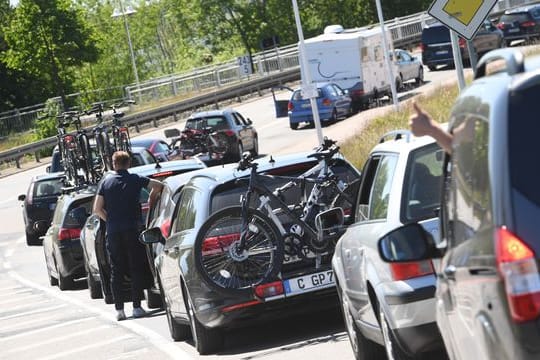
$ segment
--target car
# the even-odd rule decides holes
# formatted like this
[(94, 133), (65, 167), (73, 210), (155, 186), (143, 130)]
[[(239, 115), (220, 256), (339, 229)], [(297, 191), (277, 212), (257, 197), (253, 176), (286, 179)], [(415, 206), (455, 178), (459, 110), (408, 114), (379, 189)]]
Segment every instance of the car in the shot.
[(424, 80), (424, 69), (421, 61), (416, 57), (415, 57), (405, 50), (401, 49), (394, 49), (395, 63), (397, 67), (397, 73), (396, 90), (402, 90), (406, 81), (414, 80), (417, 86), (422, 84)]
[[(317, 102), (318, 112), (321, 124), (334, 122), (341, 118), (345, 118), (352, 114), (352, 101), (348, 93), (337, 85), (332, 83), (317, 83)], [(304, 123), (313, 124), (314, 120), (310, 100), (304, 97), (301, 89), (296, 89), (292, 94), (288, 104), (288, 109), (289, 125), (291, 129), (296, 130), (300, 123)]]
[(506, 10), (499, 20), (497, 26), (503, 33), (505, 45), (510, 46), (514, 40), (523, 40), (527, 41), (540, 39), (540, 5), (536, 4)]
[[(246, 189), (246, 184), (237, 181), (238, 177), (246, 178), (248, 171), (236, 171), (236, 164), (227, 164), (177, 176), (177, 178), (190, 177), (188, 181), (179, 180), (177, 184), (182, 184), (169, 198), (175, 202), (171, 217), (168, 235), (164, 236), (163, 226), (156, 226), (143, 231), (140, 239), (147, 245), (161, 243), (154, 260), (158, 286), (161, 291), (171, 336), (176, 341), (184, 340), (191, 334), (199, 353), (204, 354), (216, 351), (223, 346), (223, 333), (230, 328), (245, 326), (257, 321), (293, 313), (337, 306), (337, 301), (333, 281), (300, 289), (296, 293), (284, 295), (284, 282), (306, 277), (306, 282), (319, 279), (319, 274), (327, 274), (332, 279), (330, 268), (330, 250), (318, 258), (305, 246), (295, 243), (293, 237), (287, 239), (288, 248), (281, 274), (283, 283), (279, 280), (260, 285), (247, 293), (221, 293), (207, 284), (194, 265), (194, 244), (198, 231), (211, 214), (225, 207), (238, 204)], [(303, 153), (257, 159), (258, 171), (276, 177), (268, 178), (268, 185), (271, 189), (281, 185), (291, 179), (277, 176), (297, 176), (316, 165), (316, 160)], [(343, 158), (338, 158), (336, 168), (336, 178), (349, 182), (360, 178), (359, 172)], [(289, 204), (294, 204), (302, 194), (299, 186), (283, 199)], [(351, 195), (356, 193), (356, 186), (350, 186)], [(345, 214), (351, 212), (352, 205), (344, 209)], [(280, 294), (273, 293), (276, 289), (282, 289)], [(160, 223), (165, 224), (170, 220), (166, 219)]]
[(244, 151), (249, 151), (256, 155), (259, 153), (259, 147), (258, 134), (251, 119), (245, 117), (239, 112), (233, 109), (228, 108), (226, 109), (205, 111), (203, 112), (197, 112), (189, 116), (185, 124), (184, 131), (189, 130), (201, 131), (206, 130), (210, 132), (217, 132), (226, 139), (226, 151), (223, 158), (230, 161), (238, 161)]
[(146, 148), (155, 156), (157, 160), (161, 162), (171, 160), (181, 160), (180, 156), (177, 151), (171, 148), (169, 144), (164, 140), (157, 138), (131, 138), (131, 145), (137, 147), (142, 147)]
[(131, 154), (131, 167), (135, 167), (143, 165), (152, 164), (158, 163), (158, 159), (153, 155), (151, 151), (144, 147), (139, 147), (135, 146), (131, 148), (130, 156)]
[(51, 222), (58, 197), (62, 194), (62, 189), (65, 185), (65, 175), (62, 171), (48, 174), (34, 176), (30, 181), (26, 194), (22, 194), (18, 196), (18, 200), (22, 202), (23, 216), (25, 227), (26, 244), (30, 246), (37, 245), (41, 245), (42, 242), (40, 238), (45, 234)]
[(80, 234), (86, 219), (91, 212), (93, 198), (95, 191), (95, 186), (61, 195), (58, 199), (51, 225), (48, 229), (43, 240), (43, 247), (46, 266), (50, 285), (58, 285), (61, 290), (69, 290), (74, 289), (74, 280), (85, 277), (86, 273), (84, 265), (83, 252), (80, 240)]
[[(540, 198), (536, 180), (540, 177), (540, 173), (527, 154), (534, 154), (537, 150), (536, 134), (540, 131), (540, 124), (536, 120), (538, 95), (540, 91), (540, 57), (525, 58), (517, 49), (507, 48), (488, 53), (479, 64), (474, 80), (457, 98), (451, 112), (449, 130), (453, 135), (451, 153), (446, 155), (443, 165), (443, 182), (440, 207), (440, 242), (435, 242), (423, 228), (412, 222), (381, 236), (379, 243), (379, 255), (386, 261), (396, 263), (438, 260), (435, 311), (438, 325), (451, 359), (540, 359), (540, 331), (537, 326), (540, 316), (540, 274), (538, 268), (540, 257), (539, 222)], [(392, 249), (402, 247), (402, 243), (410, 244), (408, 252), (399, 252)]]
[[(110, 285), (110, 265), (105, 245), (105, 222), (100, 219), (97, 214), (92, 212), (88, 218), (81, 234), (81, 242), (83, 246), (83, 251), (86, 269), (88, 274), (87, 280), (91, 299), (104, 297), (106, 303), (113, 303)], [(130, 168), (129, 172), (156, 179), (163, 180), (170, 176), (199, 169), (206, 168), (205, 164), (197, 159), (188, 159), (186, 160), (176, 160), (155, 164), (144, 165)], [(148, 209), (148, 198), (149, 194), (147, 190), (142, 189), (140, 199), (142, 213), (140, 226), (143, 230)], [(156, 291), (148, 290), (146, 295), (148, 307), (153, 308), (161, 306), (161, 300), (159, 295), (154, 295)], [(126, 282), (126, 301), (130, 301), (131, 294), (129, 282)], [(152, 288), (152, 278), (149, 270), (146, 281), (147, 289)], [(107, 177), (110, 173), (106, 173), (103, 177), (102, 181)], [(141, 266), (148, 266), (148, 264), (141, 264)]]
[[(439, 65), (446, 65), (453, 66), (454, 62), (449, 29), (444, 25), (440, 23), (435, 23), (423, 28), (421, 36), (422, 61), (431, 71), (435, 71)], [(502, 31), (497, 28), (490, 20), (485, 20), (472, 40), (475, 51), (479, 58), (487, 52), (504, 46), (504, 39)], [(465, 39), (459, 37), (459, 46), (462, 58), (464, 62), (469, 62), (469, 53), (467, 47), (467, 43)]]
[(396, 130), (382, 136), (380, 142), (370, 152), (362, 171), (362, 180), (360, 186), (354, 224), (350, 225), (337, 242), (332, 262), (345, 325), (354, 355), (358, 359), (372, 359), (385, 350), (389, 358), (402, 359), (416, 358), (445, 348), (438, 330), (435, 317), (435, 288), (436, 278), (431, 261), (415, 262), (388, 265), (378, 256), (377, 241), (381, 235), (406, 223), (419, 222), (431, 233), (438, 234), (437, 210), (440, 205), (440, 185), (442, 169), (443, 152), (433, 139), (428, 137), (415, 137), (407, 130)]

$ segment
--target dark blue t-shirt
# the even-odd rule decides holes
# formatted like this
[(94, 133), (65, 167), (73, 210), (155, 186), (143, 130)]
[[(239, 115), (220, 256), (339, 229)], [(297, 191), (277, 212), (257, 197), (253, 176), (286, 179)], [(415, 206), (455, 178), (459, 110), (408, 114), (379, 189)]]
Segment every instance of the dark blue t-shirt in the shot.
[(104, 196), (105, 205), (105, 209), (107, 213), (107, 232), (110, 234), (139, 228), (139, 223), (141, 216), (141, 210), (139, 200), (141, 189), (147, 187), (150, 179), (146, 177), (142, 177), (136, 174), (131, 174), (126, 170), (119, 170), (113, 174), (106, 177), (101, 184), (97, 194)]

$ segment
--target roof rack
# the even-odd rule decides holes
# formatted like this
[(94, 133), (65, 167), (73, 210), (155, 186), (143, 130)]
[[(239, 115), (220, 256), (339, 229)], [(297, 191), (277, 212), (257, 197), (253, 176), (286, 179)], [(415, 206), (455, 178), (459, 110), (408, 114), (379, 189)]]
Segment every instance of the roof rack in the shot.
[(524, 56), (522, 52), (516, 49), (505, 48), (503, 49), (498, 49), (490, 51), (489, 53), (482, 57), (477, 66), (474, 79), (477, 79), (486, 76), (486, 69), (489, 63), (492, 63), (496, 61), (500, 61), (504, 62), (504, 66), (499, 70), (493, 73), (506, 72), (509, 76), (525, 72), (524, 60)]
[(392, 138), (392, 140), (398, 140), (404, 137), (407, 143), (410, 142), (410, 139), (412, 135), (412, 131), (403, 129), (401, 130), (396, 130), (388, 132), (382, 136), (379, 140), (379, 143), (384, 143), (386, 138)]

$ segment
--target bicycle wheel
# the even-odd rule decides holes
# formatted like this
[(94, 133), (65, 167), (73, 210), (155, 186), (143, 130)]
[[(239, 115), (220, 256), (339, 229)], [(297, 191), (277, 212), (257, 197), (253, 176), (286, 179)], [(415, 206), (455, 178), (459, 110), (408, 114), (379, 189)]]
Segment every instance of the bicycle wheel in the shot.
[(245, 248), (241, 253), (238, 249), (242, 225), (241, 206), (236, 206), (223, 209), (215, 213), (201, 226), (194, 244), (194, 257), (196, 269), (208, 285), (215, 290), (228, 294), (252, 293), (254, 286), (273, 280), (281, 268), (284, 254), (284, 246), (279, 232), (275, 225), (260, 211), (253, 209), (248, 209), (248, 227)]
[(128, 152), (131, 152), (131, 145), (129, 135), (127, 132), (127, 130), (125, 131), (121, 130), (120, 133), (120, 142), (119, 140), (120, 147), (119, 151), (120, 150)]
[(222, 156), (228, 151), (229, 147), (227, 137), (225, 134), (221, 133), (215, 133), (217, 134), (213, 134), (209, 135), (209, 142), (211, 150), (211, 152), (220, 156)]
[(108, 134), (105, 132), (101, 132), (96, 135), (96, 141), (98, 153), (99, 153), (104, 171), (113, 169), (112, 162), (112, 154)]
[(86, 182), (89, 183), (93, 182), (95, 180), (92, 175), (93, 165), (92, 155), (88, 138), (86, 134), (80, 134), (78, 137), (78, 144), (79, 146), (81, 159), (80, 164), (85, 174)]
[(360, 177), (350, 182), (342, 193), (338, 192), (337, 193), (331, 203), (331, 207), (340, 207), (343, 209), (345, 217), (345, 224), (348, 225), (352, 224), (354, 221), (356, 209), (356, 199), (360, 185)]

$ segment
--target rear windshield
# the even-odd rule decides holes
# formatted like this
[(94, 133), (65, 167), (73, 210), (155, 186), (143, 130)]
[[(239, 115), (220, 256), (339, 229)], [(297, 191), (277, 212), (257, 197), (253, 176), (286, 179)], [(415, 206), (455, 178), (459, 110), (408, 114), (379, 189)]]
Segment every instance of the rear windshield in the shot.
[(448, 28), (444, 26), (434, 26), (436, 27), (425, 28), (422, 32), (422, 43), (426, 44), (441, 43), (450, 42), (450, 34)]
[[(296, 101), (307, 100), (309, 99), (304, 99), (304, 97), (302, 95), (302, 91), (300, 90), (296, 90), (293, 94), (292, 96), (292, 100)], [(322, 91), (319, 87), (318, 90), (318, 98), (320, 98), (323, 96)]]
[(61, 190), (64, 184), (62, 178), (55, 178), (53, 179), (41, 180), (35, 183), (33, 191), (33, 197), (35, 198), (51, 196), (58, 196), (61, 194)]
[(228, 129), (228, 124), (226, 118), (222, 116), (215, 116), (211, 117), (197, 118), (188, 119), (185, 126), (186, 129), (189, 128), (191, 129), (202, 130), (203, 128), (210, 127), (215, 130), (224, 130)]
[(513, 23), (515, 22), (522, 23), (530, 20), (529, 14), (525, 12), (523, 13), (505, 14), (501, 17), (500, 22), (505, 23)]
[(536, 103), (540, 97), (540, 83), (525, 90), (511, 93), (509, 111), (509, 124), (508, 128), (510, 181), (513, 187), (535, 204), (540, 205), (540, 191), (538, 191), (538, 183), (540, 179), (540, 167), (535, 165), (530, 155), (538, 153), (538, 135), (540, 132), (540, 121), (538, 121), (538, 109)]
[(89, 197), (81, 201), (75, 202), (69, 206), (69, 209), (64, 219), (63, 226), (66, 227), (82, 227), (87, 217), (91, 214), (92, 210), (92, 203), (93, 197)]

